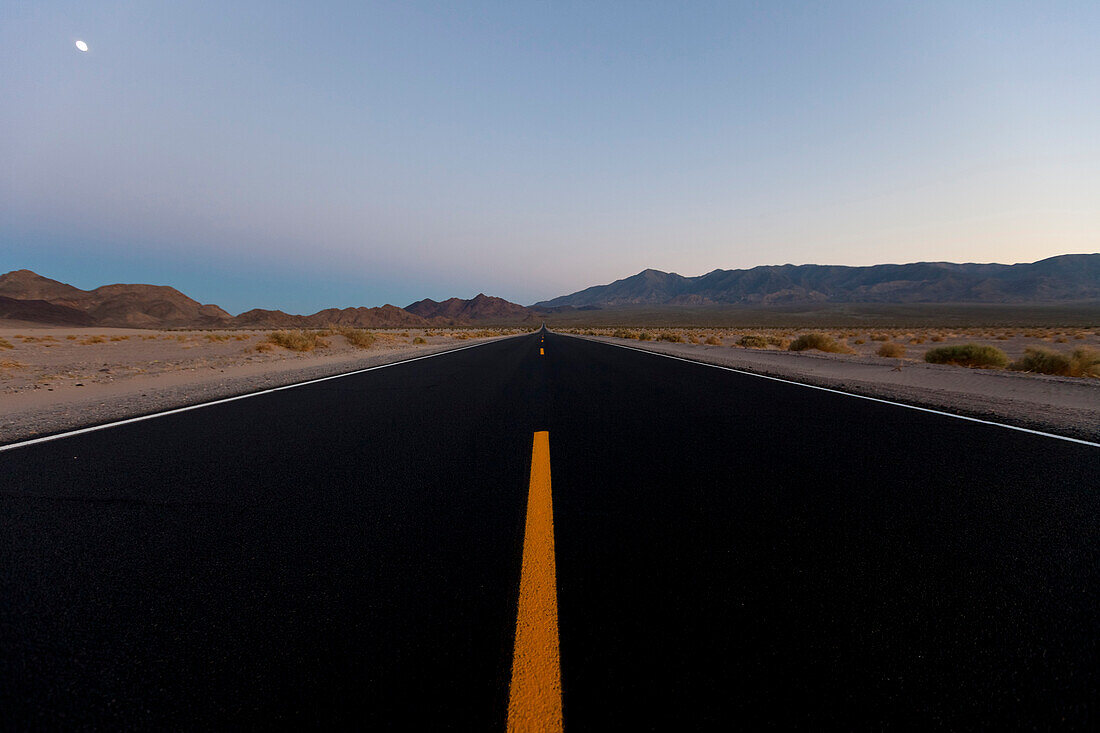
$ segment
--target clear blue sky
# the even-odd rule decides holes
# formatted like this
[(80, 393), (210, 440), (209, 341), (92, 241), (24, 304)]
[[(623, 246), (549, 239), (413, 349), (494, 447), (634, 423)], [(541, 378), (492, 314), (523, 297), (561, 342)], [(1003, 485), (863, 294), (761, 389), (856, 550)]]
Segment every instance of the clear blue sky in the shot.
[(654, 267), (694, 276), (712, 269), (787, 263), (867, 264), (929, 260), (1017, 262), (1100, 247), (1100, 2), (564, 2), (196, 2), (0, 0), (0, 271), (25, 267), (85, 288), (117, 281), (167, 283), (235, 312), (255, 305), (309, 313), (326, 306), (375, 305), (489, 292), (526, 304)]

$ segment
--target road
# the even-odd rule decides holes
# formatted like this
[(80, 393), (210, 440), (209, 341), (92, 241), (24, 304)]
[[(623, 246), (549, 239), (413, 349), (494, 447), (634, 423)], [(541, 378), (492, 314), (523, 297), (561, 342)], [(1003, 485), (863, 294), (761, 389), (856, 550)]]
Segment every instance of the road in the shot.
[[(530, 608), (556, 604), (561, 708), (566, 729), (849, 728), (1081, 727), (1097, 720), (1100, 683), (1100, 448), (806, 388), (548, 332), (501, 340), (453, 353), (0, 452), (0, 705), (5, 728), (202, 728), (304, 726), (501, 730), (507, 725), (523, 576), (556, 562), (556, 578)], [(549, 456), (537, 457), (539, 432), (547, 433)]]

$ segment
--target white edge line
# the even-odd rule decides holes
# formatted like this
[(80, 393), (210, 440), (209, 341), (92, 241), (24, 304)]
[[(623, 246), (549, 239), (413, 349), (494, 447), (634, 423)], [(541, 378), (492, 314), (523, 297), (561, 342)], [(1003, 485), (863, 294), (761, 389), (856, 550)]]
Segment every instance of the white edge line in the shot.
[(691, 359), (612, 342), (564, 333), (560, 335), (653, 355), (724, 370), (736, 373), (846, 396), (943, 416), (984, 424), (1093, 447), (1100, 448), (1100, 443), (1085, 440), (987, 420), (889, 400), (796, 381)]
[(6, 451), (119, 426), (235, 401), (340, 378), (445, 355), (528, 334), (518, 334), (514, 336), (509, 336), (402, 360), (342, 373), (248, 393), (126, 419), (101, 424), (33, 439), (8, 444), (0, 445), (0, 452)]

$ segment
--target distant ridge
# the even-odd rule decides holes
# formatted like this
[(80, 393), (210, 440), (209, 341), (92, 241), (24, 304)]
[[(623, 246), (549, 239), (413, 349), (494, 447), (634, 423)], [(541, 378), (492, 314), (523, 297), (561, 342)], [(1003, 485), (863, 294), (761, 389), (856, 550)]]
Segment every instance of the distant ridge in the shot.
[(140, 284), (113, 284), (86, 291), (24, 269), (0, 275), (0, 319), (19, 322), (52, 325), (152, 328), (321, 328), (339, 326), (362, 328), (391, 328), (470, 325), (474, 323), (503, 323), (534, 319), (532, 312), (520, 305), (495, 297), (481, 294), (470, 300), (452, 298), (441, 303), (425, 299), (415, 304), (417, 313), (391, 305), (376, 307), (329, 308), (310, 315), (292, 315), (279, 310), (252, 309), (235, 317), (215, 305), (203, 305), (171, 287)]
[(420, 300), (405, 307), (406, 311), (425, 318), (438, 318), (457, 321), (494, 319), (499, 320), (515, 320), (534, 319), (534, 314), (527, 308), (500, 298), (481, 293), (469, 300), (454, 298), (439, 302), (429, 299)]
[(0, 275), (0, 296), (20, 300), (38, 300), (84, 313), (92, 320), (91, 325), (130, 327), (202, 327), (217, 326), (233, 317), (216, 305), (204, 305), (190, 298), (171, 287), (140, 284), (120, 284), (108, 285), (87, 291), (41, 276), (29, 270), (19, 270)]
[(716, 270), (694, 278), (648, 269), (629, 277), (535, 304), (534, 308), (585, 307), (614, 307), (638, 305), (784, 305), (818, 303), (1024, 303), (1100, 299), (1100, 254), (1071, 254), (1015, 265), (929, 262), (896, 265), (888, 264), (863, 267), (816, 265), (762, 266), (744, 270)]

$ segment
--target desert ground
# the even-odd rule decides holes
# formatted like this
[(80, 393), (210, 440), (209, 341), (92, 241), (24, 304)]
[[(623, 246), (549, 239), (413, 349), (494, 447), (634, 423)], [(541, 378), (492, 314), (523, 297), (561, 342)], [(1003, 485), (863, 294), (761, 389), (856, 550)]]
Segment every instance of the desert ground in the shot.
[[(801, 335), (820, 334), (829, 338), (839, 347), (835, 354), (860, 359), (888, 359), (894, 361), (913, 362), (924, 361), (927, 351), (939, 347), (973, 343), (1000, 349), (1012, 364), (1020, 361), (1029, 349), (1043, 349), (1061, 352), (1070, 358), (1075, 350), (1100, 351), (1100, 328), (874, 328), (868, 329), (744, 328), (740, 329), (643, 327), (639, 328), (577, 328), (563, 329), (567, 333), (597, 336), (609, 336), (646, 341), (662, 341), (672, 343), (704, 344), (772, 351), (793, 351), (792, 345)], [(1080, 376), (1100, 377), (1100, 367)], [(823, 351), (810, 347), (806, 351)]]
[(333, 329), (302, 331), (242, 330), (222, 331), (0, 326), (0, 441), (9, 441), (314, 378), (430, 353), (511, 334), (518, 330), (439, 329), (387, 330)]

